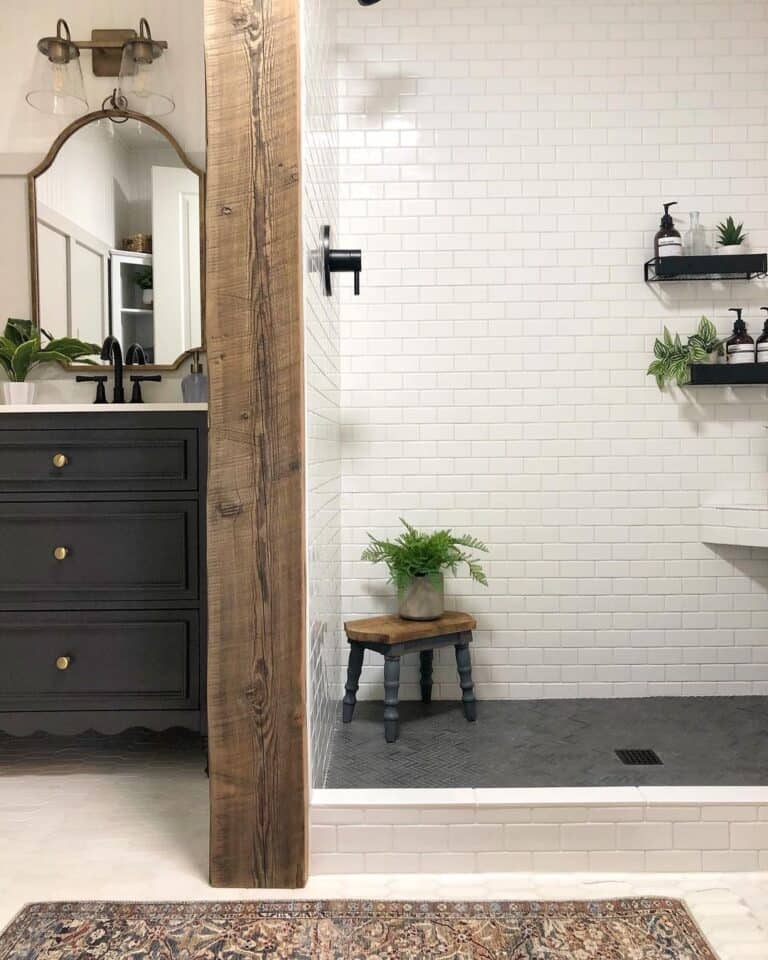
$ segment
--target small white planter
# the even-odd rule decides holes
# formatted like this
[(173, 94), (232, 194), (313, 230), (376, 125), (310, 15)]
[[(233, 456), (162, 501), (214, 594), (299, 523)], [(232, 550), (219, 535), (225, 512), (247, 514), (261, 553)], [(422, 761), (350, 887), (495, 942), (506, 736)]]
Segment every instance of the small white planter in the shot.
[(144, 289), (142, 292), (142, 301), (145, 306), (149, 306), (153, 304), (154, 295), (154, 291), (150, 288), (151, 289)]
[(744, 254), (748, 252), (744, 244), (733, 244), (735, 245), (719, 246), (715, 249), (718, 255), (732, 256)]
[(25, 382), (3, 382), (3, 391), (4, 403), (7, 405), (29, 405), (34, 403), (35, 388), (36, 384), (32, 382), (23, 381)]

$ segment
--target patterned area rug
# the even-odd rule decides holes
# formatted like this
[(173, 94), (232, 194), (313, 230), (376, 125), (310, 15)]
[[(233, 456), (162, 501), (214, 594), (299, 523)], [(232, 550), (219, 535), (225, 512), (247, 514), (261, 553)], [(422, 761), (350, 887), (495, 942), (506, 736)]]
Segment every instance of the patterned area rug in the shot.
[(157, 904), (103, 903), (52, 903), (27, 905), (0, 939), (0, 960), (220, 960), (463, 960), (717, 960), (682, 903), (661, 898), (588, 902), (483, 903), (304, 902), (161, 903)]

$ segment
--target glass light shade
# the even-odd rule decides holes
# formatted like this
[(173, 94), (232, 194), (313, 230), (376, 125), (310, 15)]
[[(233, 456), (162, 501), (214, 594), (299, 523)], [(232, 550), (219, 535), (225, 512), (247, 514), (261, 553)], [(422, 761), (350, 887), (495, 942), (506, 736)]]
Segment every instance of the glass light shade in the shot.
[(79, 53), (66, 62), (54, 62), (42, 53), (37, 53), (26, 99), (31, 106), (44, 113), (63, 116), (78, 116), (87, 112), (88, 104), (84, 88)]
[(170, 113), (176, 108), (171, 89), (167, 67), (167, 57), (164, 51), (155, 44), (149, 44), (142, 40), (127, 42), (123, 48), (119, 80), (118, 93), (124, 97), (127, 104), (127, 109), (149, 116), (162, 116)]

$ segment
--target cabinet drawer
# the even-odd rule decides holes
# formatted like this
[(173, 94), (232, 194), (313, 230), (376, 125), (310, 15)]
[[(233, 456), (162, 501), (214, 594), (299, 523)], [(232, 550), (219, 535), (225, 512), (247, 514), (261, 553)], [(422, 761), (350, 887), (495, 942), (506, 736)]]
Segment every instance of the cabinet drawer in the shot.
[(169, 501), (161, 502), (0, 503), (0, 605), (4, 607), (86, 608), (94, 604), (108, 602), (128, 605), (139, 602), (166, 601), (185, 604), (198, 598), (197, 552), (198, 548), (197, 503)]
[(200, 659), (199, 627), (196, 612), (162, 612), (156, 613), (0, 614), (0, 711), (180, 709), (196, 709), (199, 705)]
[(198, 439), (195, 429), (94, 429), (20, 430), (0, 430), (0, 489), (4, 492), (52, 492), (193, 491), (197, 489)]

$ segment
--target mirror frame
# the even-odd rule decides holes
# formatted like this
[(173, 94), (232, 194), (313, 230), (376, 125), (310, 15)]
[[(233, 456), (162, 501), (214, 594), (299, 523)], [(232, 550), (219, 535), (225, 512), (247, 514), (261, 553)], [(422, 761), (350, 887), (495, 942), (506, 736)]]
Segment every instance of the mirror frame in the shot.
[[(56, 137), (43, 160), (27, 174), (28, 212), (32, 318), (36, 326), (39, 322), (39, 272), (37, 226), (37, 203), (36, 180), (50, 168), (61, 149), (71, 136), (83, 127), (102, 119), (132, 119), (146, 124), (164, 135), (184, 165), (200, 179), (200, 282), (202, 329), (200, 346), (186, 351), (173, 362), (166, 364), (146, 364), (146, 370), (171, 371), (178, 369), (187, 358), (206, 349), (206, 260), (205, 241), (206, 173), (193, 164), (174, 136), (154, 118), (130, 110), (98, 110), (86, 114), (73, 121)], [(68, 370), (93, 372), (93, 366), (82, 364), (60, 364)], [(114, 370), (113, 364), (104, 364), (99, 367), (105, 370)]]

